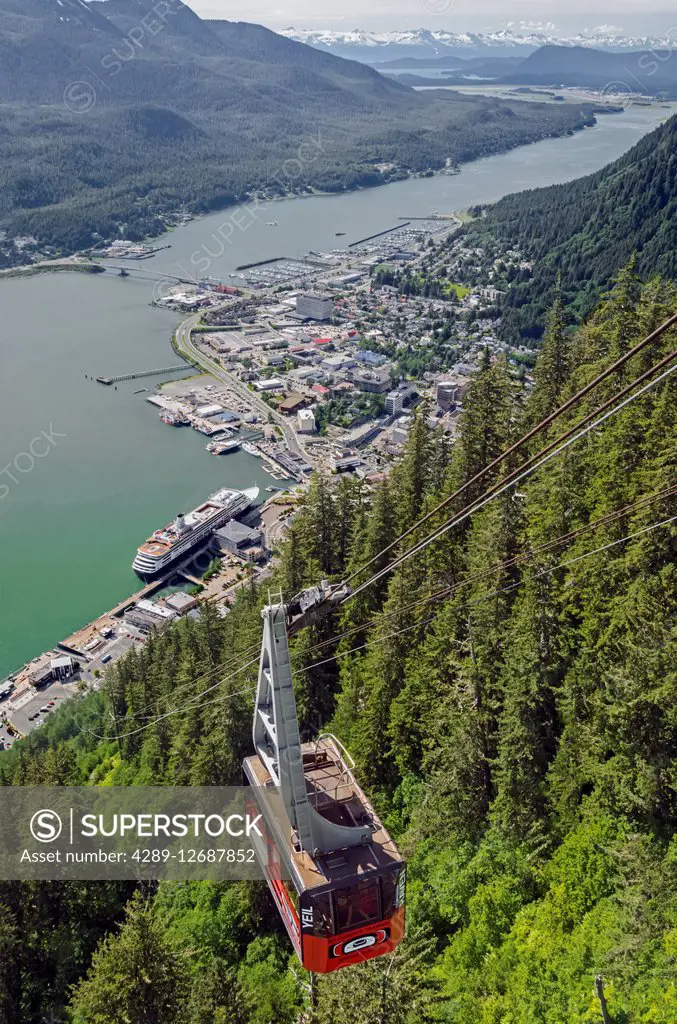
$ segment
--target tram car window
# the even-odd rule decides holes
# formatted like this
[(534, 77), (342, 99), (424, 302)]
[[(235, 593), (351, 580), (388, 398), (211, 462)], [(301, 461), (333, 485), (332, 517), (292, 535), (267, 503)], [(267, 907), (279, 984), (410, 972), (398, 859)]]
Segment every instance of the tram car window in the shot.
[(381, 919), (378, 881), (370, 883), (361, 882), (355, 886), (337, 890), (333, 895), (335, 910), (335, 917), (336, 931), (340, 932), (376, 922)]

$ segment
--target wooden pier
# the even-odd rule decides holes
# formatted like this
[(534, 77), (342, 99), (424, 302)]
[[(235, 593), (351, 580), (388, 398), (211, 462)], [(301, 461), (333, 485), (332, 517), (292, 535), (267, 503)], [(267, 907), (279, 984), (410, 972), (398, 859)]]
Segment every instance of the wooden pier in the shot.
[(175, 372), (191, 369), (186, 363), (180, 365), (163, 368), (159, 368), (122, 375), (112, 376), (97, 376), (96, 382), (109, 386), (119, 382)]

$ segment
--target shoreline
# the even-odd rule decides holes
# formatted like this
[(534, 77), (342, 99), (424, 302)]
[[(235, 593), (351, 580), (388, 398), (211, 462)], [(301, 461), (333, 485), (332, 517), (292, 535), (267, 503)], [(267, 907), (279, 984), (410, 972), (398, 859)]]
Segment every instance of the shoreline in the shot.
[[(39, 264), (30, 264), (0, 270), (0, 280), (4, 277), (11, 279), (23, 276), (33, 276), (46, 273), (72, 271), (78, 273), (96, 273), (96, 265), (82, 257), (72, 256), (53, 261), (45, 261)], [(358, 192), (379, 188), (383, 185), (397, 183), (406, 179), (401, 178), (394, 182), (385, 182), (365, 187), (360, 187), (340, 192), (327, 192), (301, 193), (275, 197), (264, 202), (278, 202), (292, 198), (297, 199), (322, 198), (328, 196), (344, 196)], [(173, 349), (188, 366), (192, 365), (198, 373), (205, 370), (199, 363), (190, 358), (189, 354), (178, 345), (176, 336), (182, 324), (178, 324), (168, 332)], [(459, 219), (463, 224), (465, 220), (463, 208), (455, 211), (455, 225), (459, 227)], [(528, 147), (535, 143), (528, 143), (524, 146), (512, 147), (502, 152), (514, 152), (523, 149), (528, 153)], [(211, 211), (207, 213), (194, 215), (194, 220), (202, 220), (213, 215), (219, 211)], [(499, 155), (499, 153), (468, 162), (468, 166)], [(440, 170), (429, 176), (437, 178), (445, 176), (444, 171)], [(425, 177), (421, 174), (407, 175), (407, 179)], [(232, 204), (222, 209), (231, 211), (238, 206)], [(9, 675), (15, 675), (20, 669), (9, 671)], [(574, 133), (577, 135), (582, 134), (582, 129)], [(560, 138), (565, 136), (552, 137)]]
[[(310, 192), (291, 191), (282, 195), (259, 198), (252, 196), (241, 202), (230, 203), (206, 212), (198, 212), (190, 214), (190, 220), (200, 220), (230, 210), (253, 204), (264, 208), (276, 202), (341, 196), (381, 188), (403, 181), (435, 177), (457, 176), (463, 169), (488, 158), (499, 156), (523, 148), (528, 148), (549, 139), (567, 138), (599, 125), (597, 115), (591, 111), (592, 124), (582, 124), (578, 127), (515, 145), (499, 148), (489, 153), (484, 153), (465, 161), (459, 160), (451, 174), (448, 168), (428, 169), (424, 171), (409, 171), (391, 179), (368, 185), (358, 185), (331, 192), (315, 189)], [(23, 264), (0, 270), (0, 279), (18, 277), (41, 273), (70, 271), (96, 273), (101, 272), (94, 269), (97, 265), (78, 261), (99, 258), (76, 252), (55, 261), (42, 261), (36, 264)], [(181, 223), (166, 223), (163, 231), (155, 235), (144, 236), (140, 244), (160, 238), (176, 229)], [(169, 218), (179, 217), (186, 211), (179, 208), (168, 212), (164, 215)]]
[[(100, 642), (104, 647), (96, 652), (88, 650), (87, 644), (104, 636), (111, 626), (123, 624), (125, 613), (135, 608), (146, 599), (171, 586), (173, 580), (182, 579), (186, 585), (200, 586), (200, 592), (194, 595), (195, 607), (210, 599), (226, 605), (250, 582), (247, 566), (222, 557), (222, 566), (215, 577), (197, 579), (190, 575), (191, 566), (200, 553), (196, 551), (192, 558), (179, 564), (166, 575), (148, 583), (116, 603), (114, 607), (95, 616), (0, 680), (0, 690), (10, 684), (13, 692), (0, 703), (0, 730), (5, 731), (9, 723), (15, 734), (10, 747), (0, 748), (0, 756), (42, 725), (41, 720), (23, 734), (16, 726), (14, 716), (28, 704), (49, 702), (51, 687), (58, 689), (60, 701), (97, 692), (105, 679), (106, 659), (106, 644), (120, 644), (121, 636)], [(77, 660), (80, 667), (68, 681), (68, 694), (63, 693), (59, 678), (53, 678), (46, 687), (37, 688), (30, 680), (37, 667), (44, 665), (52, 658), (65, 655)], [(247, 516), (256, 513), (265, 529), (270, 530), (284, 521), (284, 511), (295, 504), (295, 489), (275, 491), (262, 505), (248, 511)], [(128, 649), (135, 648), (147, 641), (137, 632)], [(269, 523), (265, 520), (277, 506), (281, 513)], [(109, 663), (114, 664), (126, 651), (117, 654)], [(260, 570), (265, 576), (270, 567), (269, 563)], [(233, 577), (223, 583), (223, 575)]]

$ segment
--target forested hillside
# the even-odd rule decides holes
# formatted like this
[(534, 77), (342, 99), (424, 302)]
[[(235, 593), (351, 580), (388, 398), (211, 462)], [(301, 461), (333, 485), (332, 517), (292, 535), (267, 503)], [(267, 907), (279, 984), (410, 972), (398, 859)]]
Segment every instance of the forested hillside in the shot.
[[(242, 883), (162, 884), (134, 895), (123, 885), (0, 885), (0, 1019), (22, 1024), (69, 1020), (75, 1024), (293, 1024), (508, 1024), (599, 1024), (596, 976), (612, 1023), (668, 1024), (677, 1020), (677, 687), (675, 634), (677, 527), (665, 522), (677, 514), (677, 382), (673, 374), (417, 556), (347, 603), (340, 617), (304, 631), (293, 643), (298, 704), (306, 736), (327, 722), (352, 751), (358, 773), (409, 859), (408, 938), (396, 955), (319, 979), (314, 1009), (264, 888)], [(219, 784), (239, 781), (241, 757), (250, 750), (251, 697), (240, 692), (253, 682), (256, 666), (242, 667), (260, 636), (261, 596), (252, 587), (225, 620), (207, 607), (199, 623), (186, 620), (110, 671), (106, 693), (72, 704), (0, 760), (0, 783)], [(626, 270), (611, 296), (573, 338), (565, 329), (560, 308), (553, 311), (538, 365), (536, 389), (527, 396), (502, 362), (486, 359), (472, 386), (453, 449), (418, 417), (402, 462), (372, 495), (354, 480), (315, 478), (286, 543), (278, 578), (287, 595), (325, 575), (340, 581), (375, 558), (371, 571), (386, 564), (383, 547), (476, 474), (528, 428), (589, 382), (677, 309), (677, 288), (668, 284), (642, 285)], [(676, 347), (674, 329), (595, 389), (519, 455), (453, 500), (409, 544), (604, 403)]]
[(486, 211), (486, 216), (468, 226), (469, 237), (521, 248), (534, 263), (532, 279), (512, 286), (505, 299), (503, 336), (510, 341), (541, 336), (547, 310), (553, 300), (552, 285), (559, 273), (566, 302), (572, 304), (572, 314), (579, 316), (590, 311), (617, 272), (636, 252), (638, 272), (646, 278), (655, 273), (672, 280), (677, 279), (677, 116), (647, 136), (619, 160), (594, 174), (566, 184), (509, 195)]
[[(333, 191), (387, 181), (373, 164), (390, 163), (415, 171), (442, 167), (448, 157), (460, 162), (584, 127), (595, 119), (583, 108), (500, 101), (438, 92), (423, 95), (389, 80), (364, 65), (341, 59), (282, 37), (259, 26), (230, 22), (207, 23), (179, 0), (102, 0), (89, 4), (76, 0), (0, 0), (0, 84), (2, 159), (0, 170), (0, 229), (13, 237), (28, 235), (63, 252), (86, 248), (103, 238), (139, 238), (161, 232), (165, 214), (184, 208), (201, 213), (243, 200), (253, 193), (277, 195), (314, 189)], [(17, 262), (21, 254), (5, 252), (4, 263)]]

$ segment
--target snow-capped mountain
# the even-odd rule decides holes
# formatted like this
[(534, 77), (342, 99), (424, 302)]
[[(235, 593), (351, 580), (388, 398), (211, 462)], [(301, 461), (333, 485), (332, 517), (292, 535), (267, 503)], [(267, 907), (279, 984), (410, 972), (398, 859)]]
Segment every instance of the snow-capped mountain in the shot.
[(537, 27), (510, 25), (500, 31), (482, 33), (458, 33), (442, 30), (419, 29), (406, 31), (372, 32), (356, 29), (352, 31), (310, 30), (291, 28), (281, 31), (282, 35), (341, 56), (372, 63), (402, 58), (461, 57), (526, 57), (544, 45), (586, 46), (595, 49), (619, 52), (630, 50), (674, 49), (677, 42), (677, 30), (663, 38), (645, 38), (628, 36), (620, 33), (612, 26), (604, 26), (587, 35), (563, 36), (551, 25)]

